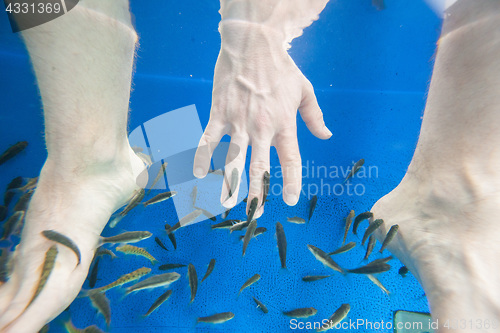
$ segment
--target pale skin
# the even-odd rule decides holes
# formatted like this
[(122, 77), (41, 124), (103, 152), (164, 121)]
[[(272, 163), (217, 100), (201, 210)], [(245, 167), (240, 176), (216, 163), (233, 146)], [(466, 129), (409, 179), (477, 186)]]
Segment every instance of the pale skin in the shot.
[[(28, 211), (21, 243), (16, 252), (13, 273), (9, 281), (0, 287), (0, 332), (35, 332), (65, 309), (78, 294), (85, 278), (100, 234), (113, 212), (127, 201), (144, 180), (135, 179), (145, 165), (132, 151), (128, 142), (126, 129), (130, 88), (137, 35), (131, 26), (127, 0), (84, 0), (73, 10), (59, 19), (23, 33), (37, 77), (44, 108), (48, 157)], [(424, 287), (435, 319), (500, 320), (499, 268), (495, 264), (500, 253), (500, 228), (494, 220), (499, 203), (500, 133), (497, 126), (500, 120), (500, 2), (493, 0), (458, 0), (448, 11), (440, 41), (418, 145), (407, 173), (399, 186), (376, 203), (372, 210), (374, 217), (386, 221), (377, 235), (380, 240), (393, 223), (400, 225), (399, 234), (388, 249), (407, 265)], [(293, 9), (281, 7), (282, 1), (272, 1), (274, 13), (258, 11), (259, 1), (239, 1), (245, 10), (222, 1), (222, 17), (238, 20), (221, 24), (222, 48), (216, 67), (211, 118), (200, 144), (217, 142), (224, 133), (229, 133), (241, 150), (233, 165), (242, 168), (247, 145), (252, 144), (250, 197), (261, 196), (261, 175), (269, 166), (269, 147), (275, 144), (282, 164), (293, 169), (301, 166), (295, 130), (296, 109), (299, 109), (310, 130), (322, 140), (331, 135), (325, 126), (311, 86), (286, 53), (286, 43), (311, 21), (299, 21)], [(38, 298), (26, 309), (36, 287), (46, 250), (53, 244), (39, 234), (44, 229), (54, 229), (71, 238), (81, 250), (82, 263), (76, 268), (76, 257), (71, 250), (60, 246), (56, 267)], [(285, 176), (285, 203), (295, 204), (300, 190), (300, 173)], [(207, 172), (206, 157), (200, 151), (195, 162), (195, 175), (200, 176)], [(254, 53), (249, 54), (243, 39), (252, 44)], [(312, 11), (321, 11), (325, 4), (319, 1)], [(233, 108), (239, 101), (245, 101), (242, 109)], [(220, 199), (226, 200), (227, 194), (224, 189)], [(243, 14), (264, 13), (262, 17)], [(224, 202), (229, 208), (235, 202)], [(264, 213), (261, 207), (256, 216)]]

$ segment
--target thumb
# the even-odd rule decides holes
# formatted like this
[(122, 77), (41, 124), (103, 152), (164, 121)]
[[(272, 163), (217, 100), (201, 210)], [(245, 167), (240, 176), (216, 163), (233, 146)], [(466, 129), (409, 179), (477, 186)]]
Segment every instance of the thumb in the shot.
[(318, 104), (314, 91), (312, 84), (304, 77), (304, 83), (302, 91), (302, 99), (299, 107), (299, 111), (302, 118), (313, 135), (321, 139), (327, 139), (333, 135), (325, 125), (322, 112)]

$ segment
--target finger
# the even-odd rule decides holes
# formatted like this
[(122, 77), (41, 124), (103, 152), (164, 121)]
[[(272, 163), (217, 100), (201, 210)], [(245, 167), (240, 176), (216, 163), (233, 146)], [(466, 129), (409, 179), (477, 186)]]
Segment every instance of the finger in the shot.
[[(237, 202), (241, 177), (245, 164), (248, 142), (248, 137), (244, 136), (233, 136), (231, 140), (229, 149), (226, 157), (224, 181), (222, 185), (221, 198), (221, 202), (225, 208), (233, 208)], [(231, 192), (231, 196), (229, 198), (229, 192)], [(233, 189), (230, 188), (234, 185)], [(234, 180), (233, 177), (237, 177)]]
[(270, 170), (270, 140), (256, 139), (252, 141), (252, 151), (249, 174), (250, 178), (250, 183), (246, 210), (248, 215), (250, 205), (253, 198), (258, 198), (257, 209), (253, 217), (253, 220), (261, 216), (264, 210), (262, 203), (263, 185), (263, 176), (265, 172)]
[(318, 104), (314, 91), (312, 84), (308, 80), (304, 78), (305, 82), (302, 91), (302, 99), (299, 107), (299, 111), (302, 118), (313, 135), (321, 139), (329, 139), (332, 135), (331, 131), (327, 128), (324, 122), (323, 114)]
[(225, 129), (223, 125), (218, 121), (209, 121), (204, 133), (201, 138), (199, 142), (198, 148), (195, 155), (193, 169), (194, 176), (198, 178), (202, 178), (206, 176), (210, 167), (210, 163), (213, 153), (215, 149), (219, 143), (222, 137), (225, 133)]
[(301, 189), (302, 179), (302, 169), (301, 158), (297, 138), (296, 127), (292, 127), (284, 130), (276, 136), (276, 146), (282, 170), (283, 178), (283, 199), (287, 205), (292, 206), (298, 202)]

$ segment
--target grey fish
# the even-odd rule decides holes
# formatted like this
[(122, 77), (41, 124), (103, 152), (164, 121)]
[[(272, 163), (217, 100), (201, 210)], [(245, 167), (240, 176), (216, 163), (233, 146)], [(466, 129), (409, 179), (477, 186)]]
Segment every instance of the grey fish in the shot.
[(0, 155), (0, 165), (1, 165), (7, 161), (14, 157), (21, 152), (28, 146), (28, 142), (26, 141), (21, 141), (11, 146)]
[(381, 263), (386, 263), (393, 259), (393, 256), (388, 256), (388, 257), (377, 259), (372, 261), (370, 264)]
[(208, 172), (215, 175), (224, 176), (225, 174), (224, 170), (220, 169), (210, 169)]
[(378, 253), (382, 253), (385, 248), (386, 248), (396, 235), (398, 231), (399, 227), (397, 224), (392, 226), (386, 235), (381, 248)]
[(238, 293), (238, 295), (246, 288), (250, 286), (260, 280), (261, 276), (258, 274), (256, 274), (254, 275), (246, 281), (240, 289)]
[(23, 181), (23, 177), (19, 176), (11, 180), (7, 186), (6, 191), (8, 191), (12, 189), (16, 189), (22, 186)]
[(382, 219), (378, 219), (369, 225), (369, 226), (366, 230), (363, 236), (362, 240), (362, 244), (363, 246), (365, 242), (372, 233), (382, 225), (384, 221)]
[(43, 231), (42, 232), (43, 236), (52, 241), (59, 243), (68, 248), (74, 252), (78, 260), (76, 265), (79, 265), (81, 261), (81, 255), (80, 251), (78, 247), (71, 239), (64, 235), (54, 230), (45, 230)]
[(172, 293), (172, 289), (168, 290), (156, 299), (155, 301), (149, 309), (146, 314), (143, 315), (143, 317), (147, 317), (161, 305), (170, 298), (170, 297)]
[(38, 177), (36, 177), (28, 179), (27, 184), (23, 186), (18, 188), (19, 191), (24, 192), (31, 190), (36, 188), (38, 181)]
[(4, 204), (7, 208), (9, 206), (11, 202), (15, 195), (15, 192), (13, 190), (9, 190), (5, 192), (4, 197)]
[(32, 190), (23, 194), (18, 200), (15, 206), (14, 207), (14, 212), (21, 211), (26, 211), (29, 205), (31, 198), (34, 193), (34, 191)]
[(226, 322), (234, 318), (234, 314), (231, 312), (223, 312), (225, 313), (220, 313), (210, 316), (197, 318), (197, 323), (201, 322), (205, 323), (218, 324)]
[(169, 192), (165, 192), (158, 194), (152, 198), (143, 203), (144, 206), (147, 207), (149, 205), (158, 203), (174, 197), (177, 193), (176, 191), (167, 191)]
[(162, 163), (159, 169), (158, 173), (153, 182), (151, 186), (148, 191), (148, 194), (154, 188), (156, 184), (159, 180), (165, 173), (166, 168), (168, 164), (169, 163), (165, 162), (163, 163)]
[(12, 254), (8, 249), (5, 248), (0, 250), (1, 251), (0, 260), (0, 282), (5, 282), (8, 280), (10, 268), (10, 262)]
[(346, 218), (345, 228), (343, 240), (342, 245), (344, 245), (347, 237), (348, 232), (352, 223), (353, 217), (354, 219), (355, 214), (354, 210), (351, 210), (349, 214)]
[(55, 265), (56, 259), (58, 254), (57, 245), (54, 244), (48, 249), (46, 253), (44, 262), (41, 271), (40, 279), (37, 287), (33, 296), (28, 304), (25, 308), (26, 310), (37, 297), (40, 294), (49, 278), (53, 269)]
[(406, 275), (409, 271), (407, 267), (406, 266), (402, 266), (398, 271), (398, 275), (399, 273), (403, 278), (407, 276)]
[(270, 186), (270, 174), (267, 170), (264, 172), (263, 179), (263, 191), (262, 204), (263, 204), (267, 201), (267, 197), (269, 192)]
[(292, 311), (283, 312), (283, 314), (290, 317), (299, 318), (306, 318), (312, 316), (314, 316), (317, 312), (317, 310), (316, 309), (312, 307), (307, 307), (309, 308), (302, 308), (291, 310)]
[(231, 175), (231, 183), (230, 187), (228, 189), (228, 196), (226, 199), (226, 201), (232, 197), (232, 196), (235, 192), (240, 176), (239, 178), (239, 173), (237, 168), (233, 168)]
[(333, 328), (344, 319), (345, 319), (348, 314), (350, 310), (350, 305), (348, 304), (342, 304), (334, 313), (328, 320), (328, 323), (324, 325), (319, 329), (315, 332), (323, 332), (329, 330)]
[(221, 216), (222, 219), (226, 219), (231, 210), (232, 209), (228, 209), (222, 213)]
[(287, 244), (286, 238), (283, 227), (280, 222), (276, 222), (276, 231), (277, 243), (279, 254), (281, 264), (281, 268), (287, 269), (286, 268), (286, 264)]
[(92, 304), (93, 307), (98, 310), (98, 312), (102, 314), (106, 322), (108, 329), (111, 321), (111, 312), (110, 303), (104, 293), (94, 291), (90, 291), (88, 295)]
[(373, 213), (369, 212), (365, 212), (360, 214), (355, 218), (353, 226), (353, 234), (357, 235), (357, 229), (360, 223), (365, 220), (373, 217)]
[(372, 253), (374, 246), (375, 248), (376, 240), (376, 239), (372, 234), (369, 238), (369, 239), (366, 252), (363, 260), (367, 260), (371, 253)]
[(235, 224), (229, 228), (231, 233), (234, 231), (239, 231), (247, 227), (251, 223), (247, 221), (243, 221)]
[(356, 243), (354, 242), (350, 242), (342, 246), (336, 250), (327, 254), (330, 256), (332, 255), (341, 254), (347, 252), (354, 248), (356, 245)]
[(67, 320), (69, 321), (64, 322), (64, 326), (67, 332), (70, 333), (104, 333), (102, 330), (95, 325), (93, 325), (89, 326), (84, 329), (80, 329), (75, 327), (71, 321), (71, 319)]
[[(141, 202), (145, 195), (145, 191), (142, 187), (141, 189), (137, 190), (134, 195), (131, 199), (128, 204), (123, 210), (120, 214), (120, 215), (124, 216), (126, 215)], [(110, 227), (114, 227), (114, 225), (110, 225)]]
[(330, 256), (320, 249), (312, 245), (307, 245), (310, 251), (315, 257), (315, 258), (326, 266), (330, 268), (343, 274), (345, 273), (343, 269), (335, 262), (332, 260)]
[(314, 276), (306, 276), (301, 279), (305, 282), (312, 282), (324, 279), (329, 277), (332, 275), (316, 275)]
[(211, 274), (214, 268), (216, 261), (215, 259), (211, 259), (206, 272), (203, 278), (202, 277), (201, 283)]
[(388, 295), (390, 295), (390, 292), (375, 276), (371, 274), (367, 274), (366, 276), (378, 287), (384, 292)]
[[(249, 202), (248, 201), (248, 197), (245, 197), (242, 201), (245, 203)], [(270, 199), (266, 199), (265, 202), (268, 202), (269, 200)]]
[(135, 284), (131, 286), (126, 289), (126, 295), (130, 294), (131, 292), (135, 292), (140, 290), (149, 289), (160, 287), (168, 287), (172, 283), (176, 281), (180, 278), (180, 274), (173, 272), (168, 273), (160, 274), (150, 277)]
[(385, 272), (389, 270), (390, 270), (391, 266), (385, 263), (378, 263), (372, 264), (374, 263), (370, 263), (366, 265), (355, 269), (351, 269), (347, 270), (347, 272), (357, 274), (373, 274)]
[[(258, 227), (257, 229), (256, 227), (255, 233), (254, 231), (253, 237), (257, 237), (257, 236), (266, 232), (267, 232), (267, 228), (263, 227)], [(244, 235), (241, 235), (240, 238), (241, 241), (243, 241), (244, 237)]]
[(194, 301), (197, 291), (198, 282), (196, 270), (193, 264), (189, 264), (188, 267), (188, 278), (191, 291), (191, 296), (190, 303), (192, 303)]
[(239, 223), (243, 221), (240, 220), (226, 220), (217, 224), (211, 225), (211, 229), (228, 229), (234, 225), (235, 223)]
[(194, 206), (195, 209), (200, 210), (201, 210), (203, 215), (204, 215), (208, 218), (213, 221), (216, 221), (216, 217), (213, 214), (206, 210), (202, 208)]
[(361, 159), (355, 163), (352, 168), (352, 169), (348, 175), (345, 179), (343, 183), (345, 183), (357, 173), (364, 164), (365, 160), (363, 159)]
[(8, 238), (13, 232), (16, 226), (20, 224), (24, 217), (25, 213), (25, 211), (18, 211), (9, 217), (9, 219), (4, 223), (3, 228), (3, 232), (1, 240), (4, 240)]
[(268, 312), (268, 310), (266, 306), (260, 301), (254, 297), (252, 296), (253, 299), (257, 305), (263, 312), (267, 314)]
[(101, 256), (108, 255), (113, 259), (117, 258), (117, 257), (112, 251), (101, 246), (96, 250), (96, 251), (94, 256), (97, 257)]
[(197, 186), (195, 185), (192, 190), (190, 195), (191, 197), (192, 202), (192, 206), (194, 207), (196, 206), (197, 196)]
[(2, 221), (7, 217), (7, 213), (8, 211), (7, 207), (3, 206), (0, 205), (0, 221)]
[(287, 221), (292, 223), (299, 224), (304, 224), (306, 223), (305, 219), (298, 217), (289, 217), (288, 219), (287, 217)]
[(200, 209), (196, 209), (179, 220), (179, 222), (177, 223), (166, 232), (170, 233), (174, 232), (180, 228), (190, 224), (203, 213)]
[(257, 222), (256, 220), (252, 220), (248, 226), (244, 237), (243, 243), (243, 247), (242, 256), (244, 256), (246, 252), (246, 250), (251, 239), (253, 238), (255, 230), (256, 230)]
[(97, 257), (94, 262), (89, 278), (89, 286), (90, 288), (94, 288), (97, 281), (97, 279), (98, 267), (100, 258), (98, 257)]
[(38, 333), (48, 333), (49, 331), (49, 324), (47, 324), (43, 326)]
[(96, 288), (86, 292), (87, 297), (89, 292), (95, 292), (107, 292), (106, 291), (121, 285), (137, 280), (151, 272), (150, 268), (143, 267), (131, 272), (123, 275), (119, 278), (113, 282), (109, 284), (102, 287)]
[(155, 242), (162, 248), (167, 251), (169, 251), (158, 237), (155, 237)]
[(125, 232), (121, 234), (113, 236), (101, 238), (101, 245), (107, 243), (135, 243), (148, 238), (152, 236), (152, 233), (148, 231), (132, 231), (128, 232)]
[(178, 268), (186, 267), (186, 265), (180, 264), (166, 264), (159, 266), (159, 270), (166, 270)]
[(315, 195), (311, 198), (310, 203), (309, 212), (308, 221), (310, 221), (311, 217), (312, 217), (317, 203), (317, 199), (318, 199), (317, 195)]
[(174, 247), (175, 250), (177, 247), (175, 235), (172, 233), (170, 233), (167, 231), (171, 229), (169, 228), (171, 228), (169, 224), (165, 224), (165, 228), (167, 232), (167, 234), (171, 242)]
[(258, 200), (258, 198), (254, 197), (251, 202), (249, 207), (247, 219), (247, 223), (251, 223), (250, 222), (253, 218), (254, 215), (257, 208)]

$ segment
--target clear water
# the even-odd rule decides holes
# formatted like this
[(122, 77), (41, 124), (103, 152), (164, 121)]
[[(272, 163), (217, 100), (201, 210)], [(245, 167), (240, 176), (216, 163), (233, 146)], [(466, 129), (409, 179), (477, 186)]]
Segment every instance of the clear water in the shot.
[[(365, 319), (372, 322), (391, 321), (395, 310), (428, 311), (427, 302), (418, 283), (410, 274), (403, 279), (397, 272), (401, 264), (395, 259), (390, 270), (379, 278), (392, 293), (390, 298), (363, 276), (341, 276), (322, 266), (307, 249), (306, 244), (312, 244), (330, 252), (340, 245), (343, 232), (343, 219), (352, 208), (358, 213), (368, 210), (382, 196), (394, 188), (403, 176), (416, 144), (426, 97), (425, 92), (431, 75), (434, 46), (439, 35), (440, 21), (421, 0), (387, 0), (385, 11), (376, 11), (369, 1), (336, 0), (329, 3), (317, 22), (305, 30), (303, 36), (294, 41), (290, 54), (313, 85), (327, 124), (334, 134), (329, 141), (320, 141), (311, 135), (302, 121), (298, 119), (298, 134), (303, 164), (309, 168), (303, 181), (305, 190), (328, 185), (338, 192), (320, 195), (315, 213), (308, 225), (296, 225), (285, 222), (287, 217), (308, 215), (308, 200), (304, 195), (295, 207), (287, 207), (279, 196), (271, 196), (263, 217), (257, 221), (269, 231), (251, 242), (245, 257), (241, 257), (240, 233), (228, 234), (226, 230), (210, 231), (208, 220), (180, 230), (176, 233), (178, 247), (175, 252), (162, 230), (165, 222), (175, 224), (178, 220), (171, 201), (132, 212), (119, 225), (118, 230), (150, 230), (160, 237), (171, 251), (167, 252), (157, 246), (152, 238), (137, 244), (145, 248), (162, 263), (193, 263), (201, 279), (211, 258), (217, 259), (214, 273), (199, 286), (195, 301), (191, 304), (186, 268), (177, 270), (183, 277), (172, 285), (173, 296), (147, 319), (139, 318), (164, 290), (143, 291), (120, 300), (121, 294), (115, 290), (108, 292), (112, 310), (112, 332), (290, 332), (289, 319), (280, 312), (300, 307), (315, 307), (319, 312), (308, 321), (319, 321), (330, 316), (342, 303), (350, 303), (349, 320)], [(217, 28), (219, 1), (132, 1), (131, 5), (140, 41), (131, 104), (130, 130), (167, 111), (195, 103), (203, 127), (208, 121), (211, 98), (211, 80), (220, 42)], [(18, 36), (11, 33), (4, 13), (0, 17), (0, 151), (18, 141), (29, 140), (29, 148), (14, 160), (0, 167), (0, 190), (15, 176), (33, 177), (37, 175), (46, 156), (43, 139), (43, 121), (39, 97), (27, 54)], [(377, 167), (370, 178), (356, 178), (351, 183), (364, 191), (362, 195), (339, 195), (341, 178), (311, 175), (312, 166), (347, 168), (362, 157), (368, 166)], [(101, 259), (98, 286), (103, 285), (136, 268), (151, 265), (143, 258), (122, 258), (117, 260)], [(87, 299), (78, 299), (70, 306), (71, 318), (78, 328), (95, 323), (104, 328), (104, 319), (97, 315)], [(288, 268), (285, 272), (280, 267), (274, 232), (277, 220), (283, 223), (288, 243)], [(220, 325), (195, 324), (197, 317), (226, 311), (235, 312), (235, 319)], [(342, 267), (356, 267), (366, 251), (359, 246), (352, 251), (334, 258)], [(237, 292), (243, 283), (256, 272), (263, 278), (237, 297)], [(331, 278), (312, 283), (303, 283), (301, 277), (313, 274), (332, 274)], [(240, 204), (230, 212), (229, 218), (244, 218), (244, 205)], [(255, 296), (269, 307), (266, 315), (256, 308), (251, 296)], [(61, 319), (56, 319), (51, 325), (51, 332), (61, 332)], [(279, 166), (276, 152), (271, 150), (271, 168)], [(351, 332), (393, 331), (361, 328)], [(346, 241), (360, 242), (351, 232)], [(103, 235), (115, 234), (116, 230), (105, 228)], [(282, 180), (273, 176), (271, 185), (279, 184)]]

